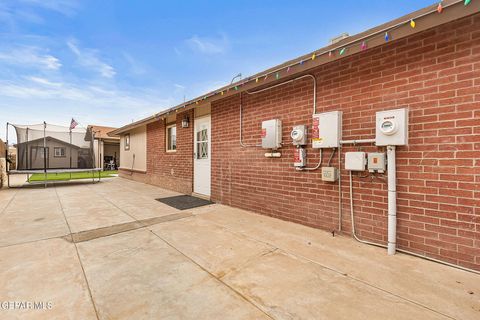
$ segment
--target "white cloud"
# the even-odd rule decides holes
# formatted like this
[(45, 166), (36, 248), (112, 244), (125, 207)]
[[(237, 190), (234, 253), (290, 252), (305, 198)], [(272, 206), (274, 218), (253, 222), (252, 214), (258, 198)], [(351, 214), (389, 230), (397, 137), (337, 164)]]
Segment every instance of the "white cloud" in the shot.
[(24, 4), (42, 8), (60, 13), (67, 16), (71, 16), (78, 10), (79, 6), (79, 1), (75, 0), (20, 0), (20, 2)]
[(125, 109), (138, 111), (144, 109), (148, 110), (153, 108), (157, 111), (163, 107), (169, 106), (174, 103), (174, 98), (169, 98), (161, 97), (154, 92), (143, 90), (137, 90), (133, 92), (91, 85), (84, 86), (66, 82), (64, 83), (57, 82), (41, 77), (31, 76), (27, 78), (30, 82), (0, 80), (0, 102), (5, 99), (14, 99), (19, 103), (26, 106), (32, 106), (47, 102), (60, 107), (71, 105), (81, 105), (85, 107), (96, 108), (107, 108), (110, 112), (113, 110)]
[(185, 41), (187, 45), (191, 50), (199, 52), (203, 54), (220, 54), (224, 53), (228, 50), (229, 46), (229, 42), (228, 38), (225, 34), (221, 34), (220, 37), (215, 38), (207, 37), (200, 37), (195, 35)]
[(42, 69), (54, 70), (58, 70), (62, 65), (59, 59), (49, 54), (41, 53), (41, 49), (37, 47), (22, 47), (20, 48), (16, 48), (6, 51), (0, 51), (0, 61), (6, 63), (10, 65), (34, 67)]
[(136, 75), (143, 75), (147, 72), (147, 68), (141, 63), (134, 58), (129, 54), (125, 52), (124, 51), (123, 56), (129, 65), (129, 68), (130, 72)]
[(81, 49), (76, 42), (75, 39), (67, 41), (67, 44), (70, 49), (76, 56), (80, 65), (99, 73), (102, 77), (109, 78), (113, 78), (116, 74), (115, 69), (110, 65), (102, 61), (98, 56), (99, 54), (97, 50), (85, 48), (86, 49)]
[(62, 86), (62, 83), (57, 82), (53, 82), (47, 79), (39, 77), (31, 76), (29, 77), (27, 77), (27, 79), (33, 82), (37, 83), (41, 85), (53, 87), (58, 87)]
[(7, 26), (12, 30), (18, 29), (18, 23), (23, 22), (37, 24), (41, 24), (45, 22), (45, 20), (38, 9), (42, 9), (55, 12), (69, 17), (74, 15), (79, 10), (80, 6), (79, 0), (0, 0), (0, 24), (3, 24)]

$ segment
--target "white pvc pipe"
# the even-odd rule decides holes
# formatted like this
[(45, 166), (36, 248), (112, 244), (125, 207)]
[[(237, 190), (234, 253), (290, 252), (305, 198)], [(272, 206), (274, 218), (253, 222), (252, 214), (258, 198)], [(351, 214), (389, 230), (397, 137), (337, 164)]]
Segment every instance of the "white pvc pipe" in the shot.
[(388, 242), (387, 249), (388, 255), (394, 255), (396, 251), (396, 226), (397, 222), (396, 211), (397, 211), (396, 204), (396, 169), (395, 146), (387, 146), (387, 159), (388, 181)]

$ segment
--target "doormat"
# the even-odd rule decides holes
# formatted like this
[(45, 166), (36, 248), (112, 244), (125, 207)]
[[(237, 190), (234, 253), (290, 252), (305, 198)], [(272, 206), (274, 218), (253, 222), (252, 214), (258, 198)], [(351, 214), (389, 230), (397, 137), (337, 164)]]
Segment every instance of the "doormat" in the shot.
[(162, 198), (155, 199), (158, 201), (165, 204), (180, 210), (185, 210), (202, 206), (213, 204), (211, 201), (191, 196), (187, 195), (182, 195), (178, 196), (174, 196), (170, 197)]

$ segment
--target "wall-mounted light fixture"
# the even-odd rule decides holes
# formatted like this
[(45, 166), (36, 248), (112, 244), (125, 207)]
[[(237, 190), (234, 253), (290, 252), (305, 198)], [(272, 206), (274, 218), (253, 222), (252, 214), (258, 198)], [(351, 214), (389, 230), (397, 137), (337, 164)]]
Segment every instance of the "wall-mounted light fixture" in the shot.
[(182, 119), (182, 128), (188, 128), (189, 126), (189, 118), (190, 117), (186, 116)]

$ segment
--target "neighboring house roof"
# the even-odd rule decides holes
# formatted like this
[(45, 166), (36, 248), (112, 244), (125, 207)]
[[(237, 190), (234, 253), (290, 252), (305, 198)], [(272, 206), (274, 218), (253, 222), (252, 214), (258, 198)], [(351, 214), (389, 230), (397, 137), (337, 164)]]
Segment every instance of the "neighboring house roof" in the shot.
[(113, 131), (117, 129), (118, 128), (103, 126), (93, 125), (89, 125), (86, 130), (93, 130), (95, 139), (103, 139), (118, 140), (119, 138), (120, 137), (113, 136), (109, 136), (108, 134)]
[[(52, 137), (50, 136), (48, 136), (45, 138), (47, 142), (53, 141), (58, 143), (63, 144), (66, 146), (72, 147), (73, 148), (80, 149), (82, 148), (78, 146)], [(44, 138), (42, 138), (44, 137), (33, 140), (32, 140), (25, 142), (19, 143), (15, 145), (17, 147), (29, 144), (36, 142), (43, 142)]]
[[(348, 37), (328, 46), (258, 73), (241, 80), (207, 93), (201, 96), (155, 114), (117, 129), (109, 133), (109, 136), (115, 136), (135, 128), (155, 121), (173, 112), (188, 110), (218, 100), (237, 94), (243, 91), (265, 87), (288, 80), (305, 73), (319, 66), (386, 44), (449, 22), (478, 13), (480, 9), (480, 1), (471, 2), (468, 6), (464, 5), (464, 0), (444, 0), (441, 2), (443, 10), (438, 11), (438, 2), (432, 5), (358, 34)], [(413, 28), (411, 24), (413, 19), (415, 23)]]

